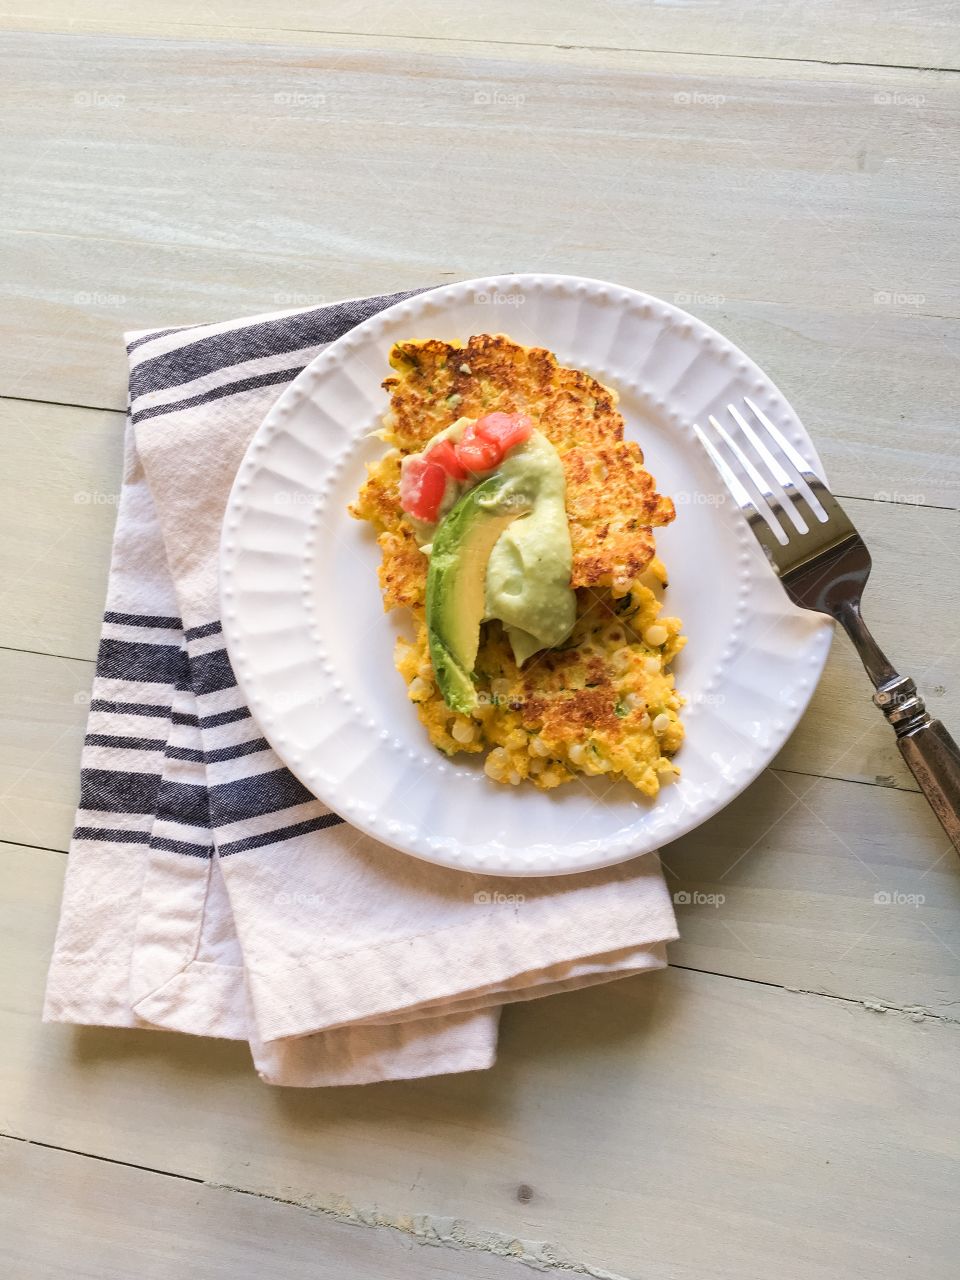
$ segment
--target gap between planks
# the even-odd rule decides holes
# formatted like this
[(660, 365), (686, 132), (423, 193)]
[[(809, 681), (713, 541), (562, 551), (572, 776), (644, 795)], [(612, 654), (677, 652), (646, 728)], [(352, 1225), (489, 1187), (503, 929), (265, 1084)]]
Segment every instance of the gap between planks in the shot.
[[(501, 1277), (514, 1274), (514, 1265), (521, 1263), (541, 1271), (559, 1269), (569, 1274), (590, 1276), (600, 1280), (627, 1280), (621, 1275), (580, 1262), (552, 1243), (522, 1239), (517, 1235), (483, 1229), (464, 1220), (430, 1213), (411, 1215), (389, 1215), (376, 1208), (358, 1208), (345, 1197), (335, 1195), (326, 1202), (312, 1202), (217, 1181), (82, 1150), (75, 1147), (37, 1140), (0, 1131), (0, 1152), (4, 1142), (19, 1144), (10, 1150), (25, 1154), (48, 1153), (47, 1162), (53, 1161), (52, 1178), (60, 1187), (62, 1176), (70, 1170), (56, 1169), (61, 1157), (82, 1161), (93, 1160), (117, 1178), (122, 1172), (170, 1179), (172, 1187), (181, 1184), (203, 1189), (207, 1194), (248, 1197), (262, 1208), (274, 1205), (303, 1214), (300, 1223), (313, 1222), (315, 1226), (380, 1228), (388, 1231), (379, 1235), (380, 1240), (411, 1240), (419, 1247), (438, 1246), (461, 1258), (456, 1267), (461, 1277), (467, 1254), (474, 1255), (484, 1277), (492, 1275), (486, 1268), (496, 1260), (506, 1265), (495, 1273)], [(371, 1277), (382, 1274), (383, 1260), (365, 1259), (360, 1250), (350, 1250), (351, 1274)], [(62, 1212), (58, 1198), (50, 1206), (54, 1213)], [(178, 1243), (181, 1249), (189, 1242), (181, 1235)], [(208, 1228), (209, 1220), (202, 1215), (201, 1222)], [(190, 1223), (179, 1223), (181, 1232)], [(470, 1274), (479, 1276), (471, 1264)], [(47, 1231), (45, 1245), (51, 1239)]]
[(463, 34), (441, 35), (377, 29), (360, 30), (277, 25), (238, 24), (226, 27), (165, 17), (162, 21), (133, 19), (133, 26), (106, 19), (69, 19), (69, 23), (26, 13), (0, 15), (0, 29), (14, 34), (95, 36), (118, 39), (144, 39), (199, 40), (219, 43), (268, 42), (360, 42), (391, 41), (395, 47), (384, 52), (397, 52), (434, 45), (439, 55), (450, 51), (456, 56), (473, 53), (483, 56), (488, 51), (538, 51), (548, 56), (560, 54), (624, 55), (645, 57), (700, 58), (731, 62), (761, 62), (783, 66), (899, 72), (959, 74), (960, 68), (927, 62), (886, 62), (854, 57), (821, 57), (799, 54), (755, 53), (707, 48), (680, 48), (578, 40), (567, 42), (532, 37), (517, 39)]

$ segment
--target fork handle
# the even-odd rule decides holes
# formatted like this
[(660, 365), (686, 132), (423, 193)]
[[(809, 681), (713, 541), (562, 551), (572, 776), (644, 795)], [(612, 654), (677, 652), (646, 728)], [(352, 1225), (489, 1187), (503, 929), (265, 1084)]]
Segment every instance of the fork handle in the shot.
[(907, 677), (898, 677), (877, 689), (873, 699), (895, 729), (900, 752), (953, 845), (960, 851), (960, 748), (940, 721), (930, 716), (912, 680)]

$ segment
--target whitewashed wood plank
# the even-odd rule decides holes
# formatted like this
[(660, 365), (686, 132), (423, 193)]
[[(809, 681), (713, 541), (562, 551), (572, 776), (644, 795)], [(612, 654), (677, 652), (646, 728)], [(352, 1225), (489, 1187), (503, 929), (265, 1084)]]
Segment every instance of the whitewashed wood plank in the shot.
[(112, 535), (122, 476), (123, 414), (12, 400), (0, 400), (0, 427), (6, 464), (0, 475), (0, 580), (3, 584), (0, 614), (0, 645), (71, 657), (94, 658), (103, 611)]
[[(567, 235), (592, 247), (603, 232), (633, 252), (655, 250), (675, 279), (674, 288), (737, 296), (729, 286), (746, 264), (756, 272), (771, 251), (785, 258), (786, 274), (770, 278), (769, 301), (822, 302), (817, 270), (831, 269), (838, 292), (861, 270), (911, 273), (950, 223), (958, 163), (948, 149), (960, 94), (953, 75), (851, 67), (795, 69), (757, 59), (741, 64), (703, 57), (573, 50), (564, 62), (527, 47), (464, 57), (459, 52), (383, 51), (373, 46), (272, 47), (233, 42), (172, 42), (5, 33), (1, 39), (10, 183), (8, 226), (39, 232), (275, 254), (362, 250), (383, 241), (404, 258), (438, 262), (426, 249), (478, 238), (482, 248), (542, 249)], [(957, 316), (956, 271), (933, 272), (928, 260), (922, 312)], [(712, 212), (713, 234), (691, 259), (662, 214), (693, 206), (701, 235)], [(872, 300), (874, 289), (922, 289), (908, 274), (842, 298), (845, 307)], [(452, 157), (462, 182), (437, 185), (434, 166), (439, 154)], [(706, 282), (686, 274), (713, 256), (726, 276)], [(867, 245), (856, 222), (888, 209), (896, 201), (898, 218), (876, 219)], [(487, 198), (474, 202), (460, 198), (480, 179)], [(738, 180), (761, 173), (765, 180), (747, 194)], [(511, 195), (524, 191), (523, 218), (513, 217)], [(119, 197), (96, 196), (95, 174)], [(921, 241), (911, 244), (904, 227), (915, 222)]]
[(1, 837), (23, 844), (66, 849), (79, 796), (79, 766), (93, 674), (93, 663), (0, 649), (0, 812)]
[(889, 1004), (960, 1021), (960, 861), (921, 794), (833, 781), (770, 770), (714, 820), (661, 852), (676, 905), (681, 940), (669, 949), (672, 963), (810, 991), (856, 998), (868, 1004)]
[(628, 1277), (847, 1280), (854, 1275), (901, 1280), (906, 1257), (913, 1278), (952, 1280), (955, 1264), (955, 1209), (960, 1157), (956, 1081), (960, 1029), (848, 1003), (676, 969), (507, 1010), (498, 1065), (489, 1073), (346, 1090), (270, 1091), (256, 1080), (241, 1046), (154, 1033), (42, 1027), (37, 1013), (55, 918), (61, 855), (4, 849), (0, 939), (0, 1112), (6, 1133), (394, 1224), (404, 1233), (450, 1235), (463, 1241), (511, 1240), (532, 1259), (544, 1255), (543, 1242), (568, 1263)]
[(522, 1280), (525, 1273), (516, 1262), (486, 1250), (412, 1244), (410, 1235), (388, 1228), (364, 1228), (306, 1208), (24, 1142), (0, 1139), (0, 1177), (6, 1190), (0, 1202), (0, 1257), (5, 1276), (28, 1280), (160, 1280), (199, 1275), (208, 1280), (320, 1280), (420, 1280), (424, 1276), (441, 1280)]
[(0, 21), (17, 29), (112, 32), (128, 34), (238, 35), (300, 40), (309, 32), (372, 36), (382, 44), (419, 37), (427, 40), (549, 44), (560, 57), (570, 46), (583, 45), (615, 49), (646, 50), (935, 67), (960, 66), (960, 50), (955, 9), (949, 0), (929, 0), (905, 8), (894, 0), (859, 0), (839, 6), (829, 0), (813, 0), (801, 7), (787, 0), (772, 0), (760, 11), (752, 0), (732, 0), (721, 8), (707, 0), (668, 4), (650, 0), (587, 0), (575, 5), (558, 6), (543, 0), (516, 5), (507, 0), (490, 0), (481, 7), (455, 6), (432, 0), (400, 8), (391, 0), (375, 0), (360, 7), (348, 0), (335, 0), (318, 8), (301, 0), (284, 0), (265, 9), (255, 0), (230, 0), (229, 4), (211, 2), (199, 7), (184, 0), (173, 0), (159, 11), (142, 0), (100, 0), (93, 10), (80, 11), (66, 0), (35, 0), (28, 11), (6, 0)]
[[(118, 338), (124, 327), (193, 321), (503, 269), (556, 269), (612, 278), (685, 303), (745, 345), (782, 384), (818, 436), (835, 486), (842, 494), (919, 493), (929, 503), (960, 505), (960, 467), (953, 444), (952, 372), (959, 343), (960, 267), (951, 239), (960, 165), (951, 144), (960, 90), (950, 76), (848, 67), (791, 70), (770, 62), (572, 50), (559, 64), (541, 49), (505, 47), (495, 58), (465, 53), (384, 52), (366, 47), (300, 48), (7, 35), (3, 39), (9, 175), (7, 281), (15, 301), (5, 325), (0, 387), (9, 394), (120, 408), (125, 390)], [(437, 185), (433, 175), (438, 155), (455, 157), (461, 182)], [(484, 201), (463, 198), (479, 182)], [(512, 215), (521, 190), (524, 216)]]

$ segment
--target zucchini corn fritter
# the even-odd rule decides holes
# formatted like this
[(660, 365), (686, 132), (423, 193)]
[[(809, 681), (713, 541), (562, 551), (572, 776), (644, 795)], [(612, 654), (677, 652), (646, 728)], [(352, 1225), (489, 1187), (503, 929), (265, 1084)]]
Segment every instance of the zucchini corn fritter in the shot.
[[(396, 343), (389, 358), (395, 375), (383, 382), (392, 399), (381, 434), (392, 450), (374, 464), (350, 512), (375, 527), (382, 555), (379, 576), (386, 610), (409, 607), (416, 622), (416, 641), (397, 640), (396, 664), (432, 742), (447, 754), (489, 752), (483, 766), (492, 780), (515, 785), (527, 778), (542, 789), (571, 781), (574, 774), (622, 776), (648, 796), (679, 772), (672, 760), (684, 737), (678, 711), (682, 703), (668, 666), (685, 643), (679, 619), (662, 616), (655, 588), (666, 585), (665, 569), (655, 555), (653, 528), (674, 519), (673, 501), (657, 493), (637, 444), (625, 440), (614, 393), (586, 374), (561, 366), (546, 349), (522, 347), (501, 335), (477, 335), (463, 347), (433, 340)], [(573, 552), (572, 584), (577, 593), (577, 620), (572, 634), (562, 647), (537, 653), (518, 669), (499, 621), (484, 624), (476, 667), (480, 705), (470, 718), (449, 710), (437, 687), (429, 655), (425, 612), (426, 558), (399, 503), (400, 457), (419, 450), (436, 432), (462, 416), (478, 417), (494, 411), (527, 413), (556, 448), (564, 465), (567, 512)]]

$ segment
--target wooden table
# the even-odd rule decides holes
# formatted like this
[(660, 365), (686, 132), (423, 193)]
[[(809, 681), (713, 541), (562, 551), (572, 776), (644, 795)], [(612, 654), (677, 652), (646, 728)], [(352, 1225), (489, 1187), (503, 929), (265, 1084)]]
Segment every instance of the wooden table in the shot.
[(498, 1066), (487, 1074), (337, 1091), (273, 1091), (256, 1081), (244, 1047), (165, 1035), (41, 1026), (39, 1012), (77, 790), (77, 771), (120, 474), (124, 328), (203, 321), (505, 270), (552, 269), (617, 280), (683, 304), (744, 346), (789, 394), (819, 444), (833, 483), (871, 544), (876, 568), (867, 604), (880, 639), (915, 677), (933, 710), (960, 729), (958, 384), (960, 279), (957, 233), (960, 27), (952, 0), (818, 0), (530, 3), (254, 2), (2, 0), (3, 319), (0, 352), (2, 633), (0, 1051), (0, 1269), (12, 1277), (522, 1277), (522, 1261), (588, 1276), (813, 1280), (957, 1275), (960, 965), (960, 865), (900, 760), (849, 646), (839, 639), (808, 715), (771, 770), (720, 817), (664, 852), (675, 891), (690, 894), (669, 971), (506, 1010)]

